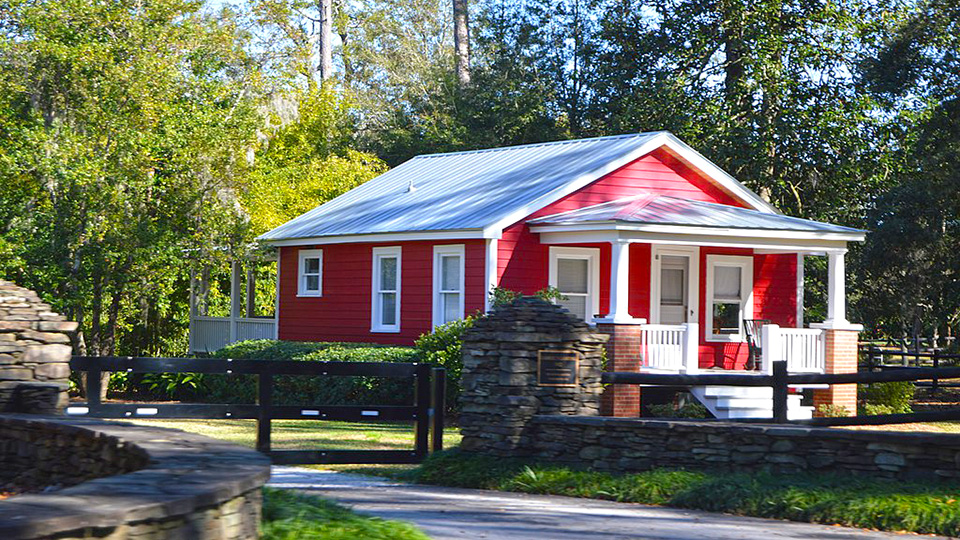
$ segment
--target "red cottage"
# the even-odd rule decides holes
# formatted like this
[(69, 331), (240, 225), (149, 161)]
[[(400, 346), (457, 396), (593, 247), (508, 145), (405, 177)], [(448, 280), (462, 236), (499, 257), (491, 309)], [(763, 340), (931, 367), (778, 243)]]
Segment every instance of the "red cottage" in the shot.
[[(667, 131), (415, 157), (375, 179), (259, 237), (279, 250), (278, 337), (283, 340), (358, 341), (408, 345), (433, 327), (488, 308), (490, 290), (498, 286), (527, 294), (552, 285), (567, 297), (561, 303), (573, 313), (612, 335), (609, 351), (613, 369), (682, 372), (769, 369), (771, 360), (785, 359), (791, 371), (836, 372), (856, 370), (855, 345), (859, 328), (845, 319), (844, 258), (848, 241), (863, 241), (864, 231), (782, 215), (758, 196)], [(701, 387), (692, 393), (719, 417), (769, 415), (768, 388)], [(803, 328), (803, 256), (826, 255), (830, 259), (828, 320)], [(608, 391), (607, 412), (622, 415), (638, 414), (637, 388), (614, 388)], [(855, 390), (841, 386), (816, 391), (816, 401), (855, 409)], [(810, 416), (797, 395), (791, 398), (791, 417)], [(754, 360), (748, 352), (748, 336), (762, 345), (762, 358)]]

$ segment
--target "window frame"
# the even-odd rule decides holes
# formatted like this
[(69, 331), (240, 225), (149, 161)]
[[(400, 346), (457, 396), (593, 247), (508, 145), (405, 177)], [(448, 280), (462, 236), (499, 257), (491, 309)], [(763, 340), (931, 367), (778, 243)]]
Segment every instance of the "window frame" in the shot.
[[(753, 319), (754, 309), (754, 256), (712, 255), (707, 255), (706, 260), (705, 327), (704, 332), (705, 340), (711, 342), (744, 342), (746, 338), (743, 326), (743, 319)], [(714, 311), (713, 307), (717, 300), (714, 294), (714, 288), (715, 270), (717, 266), (741, 268), (740, 278), (741, 283), (740, 315), (738, 319), (738, 334), (713, 334)]]
[[(323, 297), (323, 249), (302, 249), (298, 251), (298, 280), (297, 297)], [(312, 259), (314, 258), (318, 259), (318, 272), (315, 274), (306, 274), (306, 259)], [(314, 291), (306, 288), (306, 277), (309, 275), (318, 275), (318, 289)]]
[[(399, 333), (401, 326), (401, 317), (402, 261), (402, 248), (398, 246), (372, 248), (371, 267), (371, 333)], [(396, 258), (396, 291), (384, 291), (380, 289), (380, 261), (385, 258)], [(382, 315), (380, 295), (391, 292), (396, 295), (395, 309), (395, 325), (382, 325)]]
[(558, 288), (558, 263), (559, 259), (587, 260), (589, 273), (587, 299), (587, 310), (584, 321), (593, 324), (596, 315), (600, 314), (600, 252), (600, 248), (566, 247), (550, 246), (549, 251), (549, 258), (548, 283), (550, 287)]
[[(458, 320), (462, 320), (465, 315), (465, 296), (466, 292), (465, 277), (465, 244), (451, 244), (449, 245), (436, 245), (433, 249), (433, 311), (432, 320), (434, 328), (446, 323), (443, 319), (444, 313), (442, 299), (443, 294), (459, 293), (459, 316)], [(442, 263), (443, 257), (459, 256), (459, 291), (446, 291), (442, 289), (442, 274), (443, 268)]]

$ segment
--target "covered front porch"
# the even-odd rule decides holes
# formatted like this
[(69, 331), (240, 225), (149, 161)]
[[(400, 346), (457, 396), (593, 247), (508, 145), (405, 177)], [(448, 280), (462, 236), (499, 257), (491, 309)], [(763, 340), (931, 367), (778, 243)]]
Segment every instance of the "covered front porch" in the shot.
[[(609, 368), (616, 371), (644, 371), (693, 374), (703, 372), (720, 373), (729, 371), (771, 373), (775, 361), (786, 360), (788, 371), (796, 373), (831, 373), (857, 370), (855, 353), (838, 360), (835, 331), (845, 334), (844, 343), (855, 342), (860, 326), (847, 322), (845, 299), (845, 257), (848, 241), (862, 241), (864, 232), (854, 229), (718, 204), (684, 200), (665, 196), (645, 195), (531, 220), (530, 227), (551, 250), (551, 280), (569, 300), (572, 312), (582, 309), (577, 291), (578, 278), (584, 271), (591, 276), (584, 284), (589, 291), (593, 280), (597, 308), (604, 303), (599, 316), (586, 317), (612, 336), (608, 349)], [(803, 317), (804, 257), (819, 256), (828, 258), (827, 320), (806, 324)], [(591, 249), (597, 250), (596, 264), (564, 276), (562, 257), (582, 257)]]

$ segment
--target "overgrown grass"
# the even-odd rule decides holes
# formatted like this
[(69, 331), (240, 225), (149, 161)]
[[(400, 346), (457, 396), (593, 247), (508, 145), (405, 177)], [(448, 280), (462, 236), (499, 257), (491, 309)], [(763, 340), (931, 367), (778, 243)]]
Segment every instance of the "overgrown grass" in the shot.
[(389, 521), (378, 518), (355, 513), (345, 508), (320, 498), (288, 491), (265, 488), (264, 493), (262, 531), (261, 540), (303, 540), (307, 539), (342, 540), (366, 539), (373, 540), (426, 540), (429, 538), (413, 526), (405, 523)]
[(428, 484), (569, 496), (662, 505), (742, 515), (893, 531), (905, 531), (952, 536), (960, 536), (960, 485), (952, 483), (914, 483), (840, 475), (786, 475), (763, 473), (698, 472), (660, 469), (636, 474), (618, 475), (471, 455), (454, 450), (434, 455), (418, 468), (406, 473), (405, 478)]

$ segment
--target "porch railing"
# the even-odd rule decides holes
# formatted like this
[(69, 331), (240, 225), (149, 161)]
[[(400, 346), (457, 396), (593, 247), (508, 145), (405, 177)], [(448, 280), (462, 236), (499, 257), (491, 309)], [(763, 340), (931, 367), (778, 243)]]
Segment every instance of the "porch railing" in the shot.
[(276, 339), (276, 321), (272, 318), (243, 318), (196, 316), (191, 319), (190, 346), (192, 352), (212, 352), (220, 349), (234, 342), (257, 339)]
[(762, 327), (761, 331), (762, 367), (765, 372), (772, 373), (772, 362), (785, 359), (788, 372), (793, 373), (824, 373), (826, 365), (825, 354), (825, 335), (822, 329), (812, 329), (782, 328), (774, 324), (767, 324)]
[(696, 324), (689, 323), (678, 325), (671, 325), (649, 324), (641, 326), (641, 367), (647, 369), (677, 371), (692, 373), (696, 372), (698, 367), (698, 329)]

